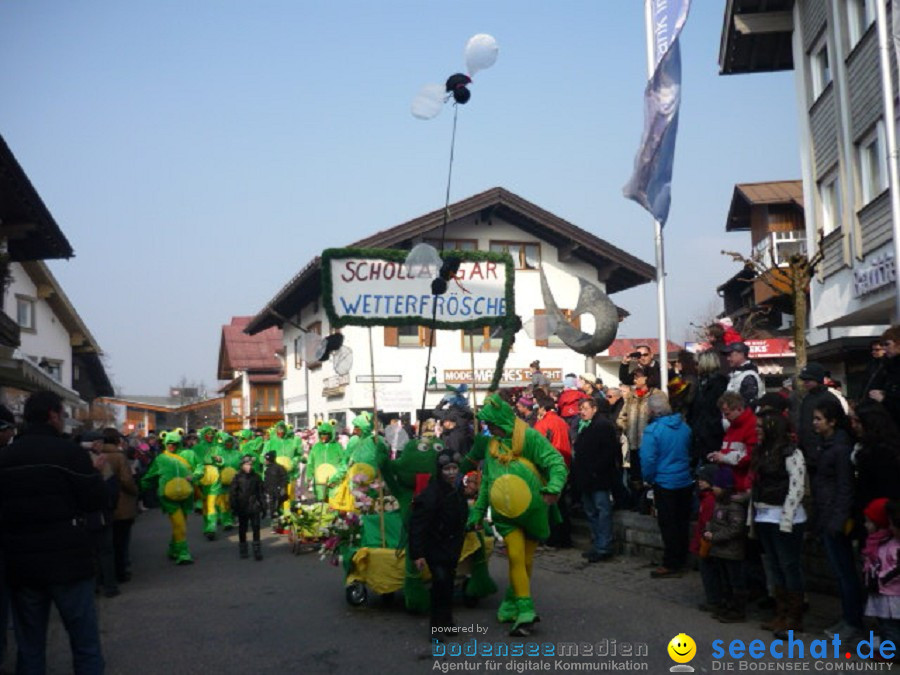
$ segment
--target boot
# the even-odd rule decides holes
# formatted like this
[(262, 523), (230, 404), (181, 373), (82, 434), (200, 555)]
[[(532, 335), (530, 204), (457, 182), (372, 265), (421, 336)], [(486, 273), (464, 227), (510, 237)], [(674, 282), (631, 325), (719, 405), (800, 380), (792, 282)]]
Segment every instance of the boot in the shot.
[(234, 519), (232, 513), (229, 511), (225, 511), (220, 514), (219, 521), (225, 531), (231, 531), (234, 527)]
[(508, 623), (515, 622), (518, 614), (518, 610), (515, 595), (512, 587), (508, 587), (504, 599), (498, 609), (497, 616), (498, 621), (502, 623)]
[(260, 562), (263, 558), (261, 547), (261, 541), (253, 541), (253, 555), (255, 560)]
[(249, 549), (248, 544), (245, 540), (244, 542), (239, 542), (239, 554), (240, 558), (245, 559), (249, 557)]
[(748, 594), (745, 592), (735, 592), (728, 608), (717, 616), (718, 621), (724, 623), (739, 623), (746, 621), (746, 606)]
[(171, 560), (175, 561), (177, 557), (176, 546), (176, 542), (170, 538), (170, 540), (167, 551), (167, 557)]
[(775, 637), (781, 639), (788, 639), (788, 631), (792, 630), (796, 633), (803, 632), (804, 594), (802, 591), (798, 592), (786, 592), (786, 611), (784, 624), (782, 628), (774, 633)]
[(516, 597), (516, 605), (518, 612), (515, 622), (509, 634), (513, 636), (526, 636), (530, 635), (530, 629), (533, 624), (540, 620), (535, 611), (533, 600), (531, 597)]
[(213, 541), (216, 539), (217, 531), (217, 524), (218, 520), (217, 515), (214, 513), (204, 517), (204, 535), (209, 541)]
[(176, 555), (175, 561), (177, 565), (183, 565), (192, 564), (194, 561), (188, 549), (187, 542), (185, 541), (175, 543)]
[(786, 599), (787, 597), (785, 589), (781, 587), (774, 587), (775, 613), (773, 618), (760, 624), (760, 628), (764, 630), (776, 632), (784, 629), (787, 616), (787, 604)]

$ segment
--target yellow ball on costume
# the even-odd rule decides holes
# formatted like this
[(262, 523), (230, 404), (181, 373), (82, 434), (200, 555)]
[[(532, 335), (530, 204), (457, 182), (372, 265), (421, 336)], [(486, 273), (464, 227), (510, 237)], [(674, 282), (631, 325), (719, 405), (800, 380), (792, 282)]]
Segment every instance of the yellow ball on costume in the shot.
[(193, 493), (193, 489), (189, 481), (184, 478), (178, 477), (170, 480), (164, 485), (163, 494), (168, 500), (179, 502), (189, 498)]
[(326, 484), (330, 481), (331, 477), (336, 473), (336, 466), (329, 464), (322, 464), (315, 468), (315, 482), (321, 485)]
[(200, 480), (200, 484), (206, 486), (213, 485), (219, 478), (219, 470), (215, 466), (209, 465), (205, 465), (203, 475)]
[[(350, 475), (352, 482), (364, 485), (366, 485), (374, 480), (377, 476), (377, 470), (369, 464), (362, 462), (358, 462), (349, 467), (348, 474)], [(355, 478), (359, 475), (366, 477), (361, 481), (360, 481)]]
[(519, 516), (527, 510), (531, 503), (533, 498), (532, 492), (525, 480), (511, 473), (498, 477), (490, 487), (490, 507), (495, 510), (501, 515), (507, 518), (514, 518)]
[(282, 466), (285, 470), (289, 472), (293, 469), (293, 465), (292, 461), (289, 457), (283, 456), (277, 456), (276, 459), (276, 463)]
[(221, 482), (223, 486), (229, 486), (232, 482), (237, 472), (234, 468), (230, 467), (225, 467), (221, 473)]

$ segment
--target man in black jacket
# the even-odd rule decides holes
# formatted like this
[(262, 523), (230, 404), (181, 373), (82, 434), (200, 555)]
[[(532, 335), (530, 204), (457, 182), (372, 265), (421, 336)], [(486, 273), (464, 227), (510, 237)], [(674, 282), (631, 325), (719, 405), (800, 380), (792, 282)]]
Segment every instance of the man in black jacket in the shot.
[(11, 603), (18, 639), (17, 672), (44, 672), (46, 668), (46, 636), (51, 602), (57, 607), (69, 635), (75, 673), (103, 673), (104, 665), (94, 603), (94, 566), (91, 536), (85, 525), (85, 514), (106, 507), (107, 493), (101, 477), (87, 452), (61, 435), (65, 423), (61, 398), (48, 390), (31, 394), (24, 406), (25, 431), (0, 453), (0, 537), (11, 593)]
[(589, 424), (581, 428), (575, 441), (573, 467), (571, 478), (574, 488), (581, 493), (583, 506), (592, 534), (593, 549), (582, 554), (590, 562), (608, 561), (613, 555), (612, 507), (612, 493), (617, 481), (622, 481), (622, 455), (616, 428), (606, 416), (598, 413), (597, 402), (591, 398), (580, 402), (581, 421)]

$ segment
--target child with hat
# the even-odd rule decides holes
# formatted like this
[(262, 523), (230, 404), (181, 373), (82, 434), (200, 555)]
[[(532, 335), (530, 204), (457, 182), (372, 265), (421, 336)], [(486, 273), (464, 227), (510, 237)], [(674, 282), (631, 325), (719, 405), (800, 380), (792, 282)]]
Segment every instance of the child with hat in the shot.
[(467, 499), (457, 480), (462, 459), (460, 454), (449, 448), (442, 447), (437, 457), (437, 473), (422, 492), (414, 498), (409, 529), (409, 555), (419, 572), (427, 565), (431, 573), (431, 636), (433, 640), (440, 640), (456, 631), (452, 615), (452, 602), (456, 569), (462, 549), (468, 513)]
[(287, 470), (278, 460), (276, 451), (271, 450), (265, 453), (265, 465), (263, 482), (273, 529), (278, 530), (278, 517), (282, 510), (283, 504), (287, 497), (289, 477)]
[(263, 559), (261, 548), (260, 531), (260, 520), (265, 511), (265, 499), (262, 479), (252, 470), (255, 458), (252, 454), (245, 454), (241, 461), (241, 470), (232, 481), (229, 493), (229, 499), (232, 510), (238, 518), (239, 526), (239, 554), (241, 558), (248, 558), (247, 533), (248, 525), (252, 527), (254, 559), (258, 561)]
[(744, 563), (747, 534), (746, 517), (748, 494), (742, 492), (734, 493), (734, 476), (731, 467), (720, 466), (713, 476), (712, 489), (716, 500), (712, 516), (707, 524), (703, 537), (710, 543), (709, 557), (713, 562), (717, 570), (722, 594), (722, 609), (716, 612), (715, 618), (724, 623), (742, 622), (746, 619), (745, 613), (747, 597)]
[(900, 650), (900, 558), (900, 501), (879, 498), (870, 502), (864, 510), (868, 535), (862, 554), (863, 560), (863, 575), (868, 593), (865, 614), (876, 619), (882, 643), (889, 640)]

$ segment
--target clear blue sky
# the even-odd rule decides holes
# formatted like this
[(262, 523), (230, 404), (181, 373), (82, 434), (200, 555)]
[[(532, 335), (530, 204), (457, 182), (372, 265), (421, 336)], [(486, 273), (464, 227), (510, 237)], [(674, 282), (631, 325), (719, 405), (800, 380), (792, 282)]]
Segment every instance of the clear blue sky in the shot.
[[(463, 69), (462, 47), (472, 34), (494, 34), (501, 48), (496, 66), (476, 76), (471, 102), (460, 111), (451, 201), (500, 185), (653, 264), (652, 221), (640, 207), (621, 196), (640, 139), (646, 64), (642, 1), (636, 0), (532, 1), (524, 0), (342, 1), (31, 1), (0, 2), (0, 130), (75, 249), (76, 257), (50, 266), (107, 355), (107, 370), (122, 393), (163, 394), (183, 376), (215, 388), (220, 327), (236, 315), (255, 315), (312, 256), (443, 206), (452, 115), (449, 109), (428, 123), (412, 118), (408, 107), (418, 88)], [(708, 316), (717, 299), (714, 288), (737, 270), (720, 249), (749, 249), (749, 235), (724, 233), (725, 219), (735, 183), (800, 178), (793, 73), (719, 77), (717, 61), (724, 2), (696, 0), (682, 36), (683, 96), (670, 217), (666, 232), (670, 336), (678, 342), (690, 337), (689, 322)], [(620, 328), (620, 338), (656, 335), (655, 287), (650, 284), (612, 297), (633, 314)]]

